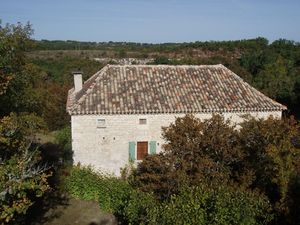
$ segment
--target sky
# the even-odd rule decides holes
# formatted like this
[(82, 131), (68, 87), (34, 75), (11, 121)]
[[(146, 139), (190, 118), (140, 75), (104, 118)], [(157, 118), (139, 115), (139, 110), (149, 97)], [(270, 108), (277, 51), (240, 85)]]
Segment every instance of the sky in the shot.
[(19, 22), (23, 23), (30, 22), (34, 30), (33, 39), (93, 41), (99, 42), (106, 41), (121, 41), (150, 43), (185, 42), (219, 40), (234, 40), (264, 37), (272, 41), (283, 38), (300, 42), (300, 0), (0, 0), (0, 17), (2, 24)]

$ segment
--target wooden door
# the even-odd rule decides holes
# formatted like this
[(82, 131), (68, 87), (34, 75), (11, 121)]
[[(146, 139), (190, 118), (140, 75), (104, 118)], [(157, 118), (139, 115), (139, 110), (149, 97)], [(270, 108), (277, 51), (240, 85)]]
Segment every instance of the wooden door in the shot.
[(148, 155), (148, 142), (137, 142), (137, 160), (143, 160), (145, 157), (146, 156)]

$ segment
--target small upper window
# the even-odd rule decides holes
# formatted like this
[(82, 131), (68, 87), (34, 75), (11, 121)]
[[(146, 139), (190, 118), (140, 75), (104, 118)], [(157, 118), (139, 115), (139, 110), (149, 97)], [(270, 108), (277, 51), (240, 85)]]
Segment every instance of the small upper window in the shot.
[(139, 119), (139, 123), (140, 125), (144, 125), (147, 124), (147, 119)]
[(105, 128), (106, 127), (106, 123), (105, 119), (97, 119), (97, 128)]

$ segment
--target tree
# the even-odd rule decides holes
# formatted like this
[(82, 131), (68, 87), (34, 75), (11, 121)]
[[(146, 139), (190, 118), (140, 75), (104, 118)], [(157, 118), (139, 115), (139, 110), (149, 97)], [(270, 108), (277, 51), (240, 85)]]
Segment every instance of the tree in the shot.
[(12, 224), (13, 223), (19, 224), (29, 208), (33, 204), (36, 197), (41, 197), (44, 193), (50, 189), (47, 179), (51, 174), (47, 173), (49, 167), (39, 164), (40, 159), (37, 151), (32, 151), (27, 148), (21, 149), (19, 153), (4, 161), (0, 161), (0, 220), (1, 224), (6, 223)]
[(191, 115), (186, 115), (185, 117), (176, 119), (175, 123), (173, 123), (168, 127), (163, 128), (163, 133), (162, 135), (166, 142), (163, 153), (159, 155), (147, 157), (138, 167), (134, 174), (134, 185), (145, 191), (153, 191), (161, 199), (167, 199), (172, 194), (177, 193), (182, 186), (189, 185), (196, 185), (200, 182), (227, 182), (230, 177), (236, 176), (238, 165), (243, 158), (243, 154), (238, 146), (237, 132), (232, 125), (228, 121), (224, 121), (222, 117), (215, 115), (210, 119), (203, 122)]
[(49, 167), (40, 163), (41, 158), (37, 149), (32, 147), (31, 143), (34, 139), (34, 135), (42, 126), (41, 119), (33, 115), (28, 114), (20, 115), (12, 114), (9, 116), (5, 117), (0, 120), (0, 220), (1, 224), (6, 223), (19, 223), (22, 218), (31, 205), (33, 204), (36, 197), (40, 197), (50, 188), (48, 184), (47, 178), (51, 175), (48, 171)]
[(283, 218), (283, 221), (287, 219), (290, 212), (289, 204), (294, 201), (289, 194), (289, 190), (293, 184), (293, 180), (298, 176), (297, 167), (300, 161), (300, 126), (298, 122), (292, 118), (288, 119), (279, 120), (272, 118), (265, 120), (256, 120), (252, 118), (241, 124), (240, 137), (240, 141), (246, 155), (244, 163), (248, 170), (252, 171), (254, 175), (251, 187), (253, 189), (257, 188), (267, 195), (273, 204), (279, 218)]
[(28, 63), (25, 54), (28, 49), (32, 46), (32, 42), (30, 38), (33, 32), (30, 23), (24, 26), (19, 23), (16, 25), (10, 25), (8, 24), (4, 27), (0, 26), (0, 56), (1, 54), (0, 63), (0, 92), (1, 96), (0, 101), (0, 116), (8, 115), (11, 111), (18, 112), (37, 112), (41, 107), (39, 95), (34, 89), (43, 82), (41, 78), (42, 72), (35, 66)]
[(25, 63), (25, 50), (31, 45), (30, 36), (32, 35), (33, 31), (29, 23), (24, 26), (20, 23), (16, 25), (6, 24), (8, 25), (2, 26), (0, 22), (0, 57), (1, 55), (0, 62), (0, 95), (4, 94), (11, 83), (13, 79), (15, 79), (20, 73), (22, 67)]
[(23, 26), (20, 24), (15, 25), (7, 25), (4, 27), (0, 26), (0, 129), (0, 223), (19, 224), (29, 208), (37, 198), (42, 196), (49, 188), (47, 179), (51, 174), (48, 170), (49, 168), (41, 163), (41, 157), (37, 148), (31, 145), (35, 138), (35, 134), (41, 130), (44, 126), (43, 120), (34, 114), (27, 113), (36, 111), (39, 114), (40, 104), (40, 96), (33, 90), (40, 85), (40, 70), (35, 66), (26, 62), (25, 52), (31, 43), (30, 37), (32, 30), (30, 25)]
[(260, 71), (254, 81), (257, 87), (268, 96), (272, 98), (276, 99), (282, 102), (290, 102), (290, 98), (293, 97), (294, 81), (293, 77), (290, 74), (289, 70), (291, 66), (289, 64), (285, 59), (280, 56), (275, 60), (277, 61), (264, 65), (264, 69)]
[(292, 118), (279, 120), (271, 117), (265, 120), (245, 117), (244, 122), (240, 124), (238, 129), (220, 116), (215, 115), (210, 119), (202, 121), (191, 115), (187, 115), (182, 118), (178, 118), (169, 127), (163, 128), (163, 136), (166, 142), (162, 154), (147, 157), (139, 164), (133, 175), (132, 183), (142, 191), (153, 192), (160, 200), (169, 200), (172, 194), (177, 195), (182, 188), (203, 184), (217, 186), (221, 184), (230, 187), (243, 189), (247, 191), (258, 191), (267, 197), (271, 203), (275, 216), (274, 223), (279, 224), (285, 223), (296, 224), (293, 217), (299, 201), (296, 197), (300, 195), (299, 184), (300, 146), (300, 124)]
[(45, 125), (43, 120), (39, 117), (33, 114), (24, 113), (20, 114), (12, 113), (8, 116), (4, 117), (0, 120), (0, 159), (3, 160), (8, 159), (19, 152), (21, 148), (22, 149), (26, 148), (31, 143), (35, 141), (35, 136), (38, 131), (45, 129)]

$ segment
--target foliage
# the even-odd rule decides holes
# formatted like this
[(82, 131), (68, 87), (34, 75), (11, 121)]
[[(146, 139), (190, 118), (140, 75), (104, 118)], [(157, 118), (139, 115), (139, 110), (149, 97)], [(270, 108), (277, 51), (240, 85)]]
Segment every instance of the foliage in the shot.
[(1, 109), (0, 112), (1, 115), (6, 115), (10, 112), (33, 112), (42, 117), (47, 124), (48, 128), (52, 130), (60, 128), (69, 123), (69, 116), (65, 112), (65, 108), (68, 86), (47, 82), (47, 74), (34, 64), (26, 64), (23, 68), (22, 74), (21, 74), (13, 80), (7, 90), (6, 94), (1, 97), (0, 104)]
[(70, 193), (75, 197), (88, 200), (98, 200), (101, 208), (109, 212), (113, 212), (121, 222), (128, 224), (265, 224), (270, 221), (272, 217), (270, 205), (266, 197), (260, 194), (242, 189), (229, 187), (223, 184), (206, 185), (200, 182), (197, 186), (182, 188), (177, 195), (172, 195), (169, 201), (157, 201), (151, 193), (145, 193), (134, 189), (125, 182), (119, 179), (102, 175), (92, 171), (91, 168), (79, 167), (73, 167), (71, 175), (67, 180), (67, 185)]
[(201, 48), (204, 50), (209, 50), (214, 51), (222, 49), (233, 51), (237, 48), (242, 50), (247, 49), (254, 50), (258, 50), (268, 45), (268, 40), (261, 37), (257, 37), (259, 38), (246, 40), (228, 41), (209, 41), (201, 42), (199, 41), (187, 43), (167, 43), (155, 44), (145, 43), (123, 42), (84, 42), (77, 41), (71, 40), (64, 41), (58, 40), (53, 41), (45, 40), (35, 41), (36, 43), (35, 49), (38, 50), (96, 50), (110, 50), (114, 48), (120, 51), (131, 51), (154, 52), (165, 52), (178, 51), (183, 49), (196, 48)]
[(290, 224), (295, 224), (300, 221), (300, 213), (299, 215), (300, 207), (300, 163), (299, 164), (298, 162), (296, 175), (292, 177), (290, 181), (289, 186), (288, 194), (289, 198), (287, 202), (287, 206), (289, 209), (289, 213), (287, 217), (285, 217), (289, 220), (287, 222)]
[(70, 177), (67, 178), (66, 183), (67, 188), (72, 196), (86, 200), (99, 200), (101, 208), (107, 211), (112, 212), (118, 212), (118, 208), (125, 204), (126, 204), (126, 200), (130, 194), (131, 188), (127, 183), (116, 178), (106, 175), (95, 172), (89, 167), (83, 167), (77, 166), (72, 169)]
[(34, 139), (34, 134), (43, 127), (43, 123), (41, 119), (34, 115), (26, 114), (17, 115), (13, 113), (9, 116), (5, 117), (0, 120), (0, 213), (0, 223), (19, 223), (22, 218), (29, 208), (34, 202), (37, 197), (40, 197), (49, 190), (47, 179), (51, 174), (48, 172), (48, 168), (45, 164), (41, 164), (41, 158), (37, 149), (32, 149), (31, 143)]
[(149, 215), (149, 220), (151, 224), (214, 224), (231, 224), (266, 224), (272, 219), (272, 215), (270, 212), (270, 205), (268, 201), (264, 196), (248, 191), (230, 187), (220, 184), (212, 185), (208, 186), (200, 182), (196, 187), (187, 187), (181, 190), (178, 195), (172, 195), (171, 200), (163, 203), (156, 207), (151, 209)]
[(71, 142), (71, 127), (69, 126), (67, 126), (56, 132), (55, 137), (57, 144), (61, 147), (63, 151), (71, 151), (72, 147)]
[(40, 78), (38, 78), (40, 71), (32, 65), (26, 63), (25, 51), (29, 49), (32, 44), (30, 37), (33, 32), (30, 23), (24, 26), (20, 23), (16, 25), (11, 25), (7, 24), (4, 28), (0, 24), (0, 53), (1, 57), (0, 62), (0, 91), (1, 95), (0, 104), (0, 115), (7, 115), (11, 112), (32, 112), (36, 110), (40, 107), (39, 103), (39, 99), (35, 92), (32, 90), (33, 86), (37, 86)]
[[(35, 59), (32, 59), (31, 62), (43, 69), (46, 73), (48, 78), (52, 83), (56, 83), (70, 87), (73, 85), (73, 77), (71, 73), (72, 71), (79, 70), (83, 70), (83, 79), (85, 80), (95, 73), (100, 70), (103, 66), (102, 64), (96, 61), (83, 58), (75, 57), (62, 57), (60, 58)], [(67, 89), (64, 90), (67, 91)]]
[(41, 96), (40, 96), (43, 105), (40, 110), (40, 115), (44, 120), (47, 124), (48, 129), (51, 130), (56, 130), (61, 129), (70, 124), (70, 117), (66, 112), (66, 105), (67, 93), (68, 93), (67, 89), (69, 89), (65, 85), (46, 83), (41, 91)]
[(80, 70), (84, 71), (84, 79), (86, 79), (93, 74), (102, 68), (102, 64), (98, 62), (80, 58), (62, 57), (64, 58), (49, 59), (45, 60), (43, 59), (39, 59), (31, 60), (34, 65), (42, 71), (39, 79), (35, 79), (37, 82), (42, 80), (44, 82), (40, 85), (36, 85), (36, 87), (32, 89), (36, 94), (38, 100), (33, 101), (28, 97), (28, 101), (32, 102), (36, 102), (37, 108), (31, 107), (26, 107), (28, 112), (28, 110), (33, 110), (41, 116), (45, 121), (47, 125), (50, 130), (55, 130), (60, 129), (68, 125), (70, 120), (70, 116), (66, 112), (66, 102), (68, 91), (73, 85), (73, 77), (71, 73), (72, 71), (80, 69)]
[[(50, 129), (56, 129), (64, 127), (68, 122), (69, 118), (65, 112), (65, 105), (67, 93), (69, 86), (54, 83), (48, 81), (49, 74), (40, 67), (35, 64), (29, 62), (26, 56), (26, 52), (31, 48), (33, 43), (30, 37), (32, 35), (33, 31), (30, 24), (24, 26), (20, 23), (16, 25), (7, 24), (3, 28), (0, 23), (0, 53), (1, 57), (0, 62), (0, 92), (1, 96), (0, 101), (0, 116), (6, 116), (13, 112), (21, 113), (25, 112), (34, 113), (43, 118)], [(83, 60), (76, 60), (79, 66), (82, 64)], [(68, 80), (65, 84), (71, 84)], [(71, 75), (67, 77), (70, 81)], [(67, 74), (71, 74), (69, 70)]]
[(279, 120), (272, 118), (257, 120), (248, 116), (237, 128), (219, 116), (214, 116), (210, 119), (202, 121), (189, 114), (183, 118), (179, 118), (167, 128), (163, 128), (163, 136), (166, 142), (164, 146), (165, 152), (154, 156), (146, 157), (138, 166), (131, 179), (132, 185), (144, 192), (153, 192), (159, 200), (169, 200), (172, 195), (177, 195), (182, 188), (188, 186), (197, 186), (203, 184), (223, 184), (229, 187), (239, 186), (253, 191), (258, 190), (268, 197), (275, 213), (274, 221), (280, 225), (283, 221), (289, 221), (292, 225), (295, 206), (298, 200), (292, 196), (299, 196), (297, 189), (299, 183), (295, 181), (299, 175), (298, 167), (300, 160), (300, 124), (292, 118)]
[(160, 205), (160, 202), (156, 201), (154, 197), (151, 193), (147, 193), (136, 190), (133, 190), (130, 195), (126, 205), (125, 206), (119, 217), (120, 219), (126, 223), (134, 225), (145, 224), (151, 224), (151, 212)]
[(15, 77), (19, 75), (20, 70), (25, 63), (25, 59), (24, 52), (27, 49), (31, 46), (30, 37), (32, 35), (33, 31), (30, 24), (24, 26), (20, 23), (16, 24), (18, 25), (7, 24), (3, 27), (0, 20), (0, 57), (1, 55), (0, 62), (0, 95), (3, 95), (5, 93), (11, 82)]
[(44, 193), (50, 189), (47, 180), (47, 178), (52, 174), (46, 173), (49, 168), (39, 164), (40, 159), (37, 151), (30, 151), (27, 147), (18, 154), (11, 157), (11, 158), (1, 162), (0, 167), (0, 215), (0, 223), (6, 223), (19, 222), (22, 217), (33, 203), (36, 197), (41, 197)]
[(163, 138), (167, 141), (164, 146), (165, 153), (147, 158), (140, 164), (134, 174), (133, 184), (143, 190), (152, 191), (157, 194), (160, 199), (168, 198), (172, 193), (177, 193), (181, 186), (186, 184), (191, 185), (195, 185), (202, 181), (209, 182), (210, 180), (227, 182), (229, 178), (234, 176), (236, 172), (235, 168), (243, 158), (243, 153), (237, 144), (238, 142), (238, 135), (236, 130), (229, 123), (229, 121), (224, 121), (222, 117), (216, 116), (209, 120), (203, 122), (191, 115), (188, 115), (182, 118), (177, 118), (175, 122), (168, 127), (163, 128)]
[(14, 113), (11, 113), (10, 116), (3, 117), (0, 121), (0, 159), (3, 160), (8, 159), (12, 156), (16, 154), (22, 149), (26, 148), (30, 143), (34, 141), (36, 132), (37, 132), (45, 128), (45, 124), (41, 118), (33, 114), (29, 114), (25, 113), (18, 115)]
[(252, 77), (251, 84), (269, 96), (287, 105), (290, 110), (299, 117), (299, 108), (300, 104), (299, 99), (299, 90), (298, 92), (300, 75), (299, 61), (300, 49), (299, 43), (281, 39), (275, 41), (270, 45), (263, 48), (259, 51), (250, 51), (243, 54), (240, 60), (240, 65), (246, 69), (247, 71), (251, 73)]
[(144, 223), (147, 219), (147, 213), (151, 207), (155, 207), (155, 201), (151, 194), (144, 193), (133, 189), (128, 183), (115, 177), (95, 172), (89, 167), (74, 166), (70, 176), (66, 180), (66, 186), (70, 194), (74, 197), (86, 200), (97, 200), (103, 210), (114, 213), (118, 218), (121, 221), (125, 223), (136, 224)]
[(129, 178), (130, 182), (134, 187), (138, 187), (140, 191), (147, 192), (153, 192), (159, 200), (169, 199), (172, 194), (177, 193), (182, 185), (186, 184), (186, 178), (185, 174), (179, 172), (182, 171), (176, 171), (174, 167), (174, 162), (173, 158), (169, 157), (168, 155), (160, 154), (154, 155), (149, 155), (139, 164), (137, 169), (133, 171), (133, 175)]
[(260, 120), (258, 121), (251, 118), (241, 124), (240, 136), (240, 140), (246, 155), (244, 162), (245, 167), (254, 174), (253, 181), (251, 185), (252, 188), (258, 188), (266, 194), (274, 205), (275, 210), (284, 217), (288, 215), (290, 210), (287, 202), (293, 201), (288, 192), (291, 187), (291, 183), (297, 173), (297, 166), (300, 161), (300, 126), (297, 121), (292, 118), (289, 119), (277, 120), (270, 118), (266, 120)]

